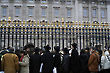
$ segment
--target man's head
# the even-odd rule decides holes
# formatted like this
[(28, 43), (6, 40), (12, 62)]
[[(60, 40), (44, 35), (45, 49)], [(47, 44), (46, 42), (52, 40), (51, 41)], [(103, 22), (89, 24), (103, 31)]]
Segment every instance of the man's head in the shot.
[(77, 48), (77, 44), (75, 43), (73, 43), (72, 45), (71, 43), (72, 49), (76, 49)]
[(60, 47), (59, 46), (55, 46), (54, 48), (56, 52), (59, 52), (60, 51)]
[(44, 46), (45, 51), (48, 51), (52, 48), (48, 45), (46, 46)]
[(38, 54), (40, 50), (39, 46), (38, 48), (37, 46), (34, 51), (35, 51), (36, 54)]
[(25, 45), (24, 48), (24, 50), (27, 51), (25, 52), (29, 54), (31, 50), (33, 50), (35, 46), (31, 43), (29, 43)]

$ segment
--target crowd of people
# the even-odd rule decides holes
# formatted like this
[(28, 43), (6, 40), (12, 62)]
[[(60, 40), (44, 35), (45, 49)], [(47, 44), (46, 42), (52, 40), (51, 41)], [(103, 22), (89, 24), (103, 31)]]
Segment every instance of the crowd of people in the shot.
[(106, 49), (102, 50), (98, 46), (92, 47), (88, 47), (84, 49), (80, 50), (80, 55), (77, 50), (77, 44), (75, 43), (71, 44), (71, 48), (65, 48), (61, 49), (59, 46), (55, 46), (54, 49), (54, 51), (50, 51), (51, 49), (52, 48), (48, 45), (44, 46), (44, 49), (41, 49), (38, 47), (35, 48), (33, 44), (31, 42), (23, 47), (23, 50), (15, 50), (11, 47), (9, 47), (6, 49), (1, 50), (0, 55), (1, 60), (0, 61), (0, 68), (1, 72), (8, 73), (110, 73), (110, 51)]

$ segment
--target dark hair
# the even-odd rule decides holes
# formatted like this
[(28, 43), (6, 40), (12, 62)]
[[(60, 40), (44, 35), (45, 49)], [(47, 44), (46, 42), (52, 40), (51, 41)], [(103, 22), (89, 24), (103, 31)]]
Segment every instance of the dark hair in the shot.
[(69, 49), (67, 47), (63, 49), (64, 53), (69, 54)]
[(43, 47), (45, 48), (45, 51), (48, 51), (52, 48), (48, 45)]
[(60, 47), (59, 46), (55, 46), (54, 48), (56, 52), (59, 52), (60, 51)]
[(26, 52), (22, 50), (19, 52), (24, 54)]
[(38, 47), (37, 46), (34, 50), (36, 54), (40, 51), (40, 48)]
[(34, 48), (35, 46), (31, 43), (26, 44), (23, 48), (25, 50), (28, 48)]
[(72, 43), (74, 44), (70, 44), (74, 47), (75, 50), (77, 47), (77, 43)]

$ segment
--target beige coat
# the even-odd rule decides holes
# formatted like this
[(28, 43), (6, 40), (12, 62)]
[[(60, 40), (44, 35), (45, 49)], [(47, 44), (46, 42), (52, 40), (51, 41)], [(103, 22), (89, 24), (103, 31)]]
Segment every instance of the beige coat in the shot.
[(19, 62), (20, 66), (20, 73), (29, 73), (29, 55), (25, 55), (23, 58), (22, 62)]
[(4, 70), (4, 73), (16, 73), (17, 70), (18, 72), (19, 68), (19, 63), (18, 56), (16, 54), (10, 53), (6, 53), (8, 54), (3, 55), (1, 64), (2, 66), (2, 70)]

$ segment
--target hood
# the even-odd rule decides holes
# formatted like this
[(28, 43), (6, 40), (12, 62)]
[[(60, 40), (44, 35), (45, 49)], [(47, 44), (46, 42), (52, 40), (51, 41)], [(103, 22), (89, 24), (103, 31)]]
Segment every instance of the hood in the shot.
[(105, 55), (108, 56), (109, 56), (109, 52), (107, 51), (105, 51)]

